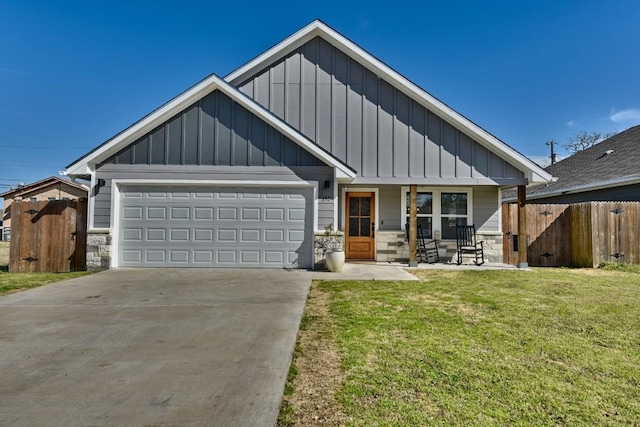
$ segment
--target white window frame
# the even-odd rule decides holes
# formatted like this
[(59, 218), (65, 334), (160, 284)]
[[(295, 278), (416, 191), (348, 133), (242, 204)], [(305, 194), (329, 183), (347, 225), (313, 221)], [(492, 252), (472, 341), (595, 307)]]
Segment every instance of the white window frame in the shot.
[[(473, 225), (473, 189), (466, 187), (425, 187), (419, 186), (416, 192), (428, 192), (432, 193), (432, 209), (433, 239), (442, 240), (441, 220), (443, 215), (441, 209), (441, 197), (442, 193), (466, 193), (467, 197), (467, 215), (452, 214), (444, 215), (448, 217), (454, 217), (467, 218), (467, 224)], [(407, 206), (406, 198), (410, 191), (410, 186), (401, 186), (401, 226), (404, 232), (405, 230)], [(449, 241), (454, 239), (445, 239)]]

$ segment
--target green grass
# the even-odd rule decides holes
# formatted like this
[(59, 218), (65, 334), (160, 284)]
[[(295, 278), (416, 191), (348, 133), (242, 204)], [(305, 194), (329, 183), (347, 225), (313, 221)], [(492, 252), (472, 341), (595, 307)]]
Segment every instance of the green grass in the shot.
[[(479, 426), (610, 425), (640, 425), (640, 276), (636, 271), (549, 269), (535, 269), (531, 271), (421, 271), (422, 282), (337, 281), (314, 282), (312, 292), (327, 294), (331, 303), (328, 317), (307, 319), (306, 328), (325, 328), (328, 322), (332, 326), (346, 378), (335, 394), (337, 407), (349, 416), (349, 426), (475, 425)], [(296, 354), (295, 363), (306, 354)]]
[(83, 276), (92, 273), (85, 271), (62, 273), (8, 273), (4, 271), (0, 271), (0, 295), (33, 288), (52, 283), (70, 279)]
[(9, 255), (9, 242), (0, 242), (0, 295), (37, 287), (48, 284), (86, 275), (92, 273), (87, 271), (64, 273), (30, 273), (16, 274), (8, 273)]

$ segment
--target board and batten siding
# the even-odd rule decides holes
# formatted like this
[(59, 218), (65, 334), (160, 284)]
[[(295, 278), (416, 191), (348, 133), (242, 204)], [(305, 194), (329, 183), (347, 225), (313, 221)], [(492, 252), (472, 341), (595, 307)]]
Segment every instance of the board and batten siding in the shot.
[(194, 165), (227, 166), (324, 166), (322, 162), (288, 138), (224, 94), (215, 90), (108, 159), (103, 163), (138, 165)]
[[(96, 178), (104, 180), (104, 186), (94, 186), (91, 195), (93, 199), (93, 228), (111, 228), (111, 199), (113, 192), (112, 183), (114, 179), (127, 180), (164, 180), (168, 181), (177, 180), (187, 180), (193, 185), (198, 185), (198, 181), (206, 181), (227, 182), (234, 185), (242, 185), (243, 181), (255, 183), (272, 181), (285, 182), (318, 181), (318, 227), (320, 231), (334, 220), (334, 206), (333, 187), (325, 189), (323, 184), (325, 180), (333, 182), (333, 169), (327, 166), (321, 167), (241, 167), (237, 166), (231, 167), (151, 165), (139, 165), (133, 168), (129, 165), (119, 164), (102, 164), (96, 171)], [(219, 186), (224, 184), (215, 184)]]
[(239, 89), (321, 147), (356, 170), (359, 178), (415, 178), (418, 184), (428, 178), (459, 178), (520, 179), (524, 176), (520, 171), (372, 72), (320, 37), (316, 37), (268, 68), (261, 71), (251, 78), (239, 84)]

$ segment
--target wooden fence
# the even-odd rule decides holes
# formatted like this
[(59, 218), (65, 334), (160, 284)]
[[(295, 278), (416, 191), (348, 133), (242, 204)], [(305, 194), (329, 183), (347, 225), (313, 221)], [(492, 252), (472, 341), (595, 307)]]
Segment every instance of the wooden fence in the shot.
[(77, 271), (86, 269), (86, 233), (87, 199), (78, 200), (62, 200), (33, 202), (29, 201), (11, 203), (11, 231), (9, 271), (13, 273), (36, 272), (60, 272)]
[[(575, 204), (526, 204), (527, 226), (527, 258), (530, 266), (559, 266), (596, 267), (603, 262), (615, 262), (640, 264), (640, 202), (588, 202)], [(504, 237), (503, 244), (504, 262), (510, 264), (517, 263), (517, 220), (517, 204), (504, 204), (502, 212)]]

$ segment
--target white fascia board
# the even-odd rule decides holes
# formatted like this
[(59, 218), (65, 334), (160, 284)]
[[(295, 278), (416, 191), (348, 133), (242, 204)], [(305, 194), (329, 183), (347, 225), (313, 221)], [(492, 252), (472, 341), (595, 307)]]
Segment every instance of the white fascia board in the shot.
[(273, 127), (316, 157), (325, 163), (339, 170), (341, 174), (354, 178), (355, 173), (313, 143), (274, 115), (243, 94), (237, 89), (215, 75), (211, 75), (188, 90), (113, 138), (101, 147), (81, 160), (67, 168), (67, 173), (72, 176), (90, 174), (97, 164), (115, 154), (127, 145), (138, 139), (200, 99), (217, 89)]
[(129, 127), (117, 135), (97, 149), (74, 164), (70, 165), (65, 172), (70, 175), (85, 175), (91, 173), (91, 169), (95, 169), (95, 165), (115, 154), (125, 146), (151, 131), (156, 127), (215, 89), (221, 81), (219, 77), (211, 75), (145, 117), (133, 125)]
[(225, 80), (235, 85), (242, 83), (244, 79), (273, 62), (273, 60), (284, 56), (318, 35), (387, 81), (397, 89), (443, 118), (448, 119), (453, 125), (502, 158), (512, 163), (524, 173), (530, 184), (537, 183), (545, 183), (551, 181), (552, 176), (532, 161), (452, 109), (401, 75), (325, 24), (316, 20), (251, 61), (225, 77)]
[(232, 84), (237, 85), (256, 71), (270, 64), (274, 58), (286, 55), (304, 44), (320, 34), (319, 29), (321, 26), (325, 27), (327, 26), (316, 20), (285, 39), (247, 63), (224, 77), (224, 80)]

